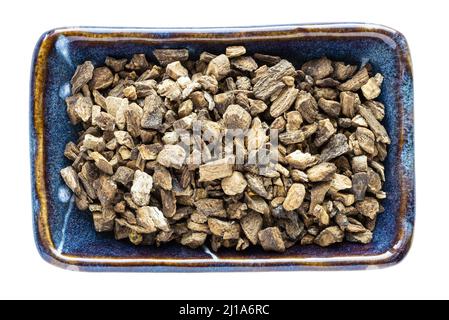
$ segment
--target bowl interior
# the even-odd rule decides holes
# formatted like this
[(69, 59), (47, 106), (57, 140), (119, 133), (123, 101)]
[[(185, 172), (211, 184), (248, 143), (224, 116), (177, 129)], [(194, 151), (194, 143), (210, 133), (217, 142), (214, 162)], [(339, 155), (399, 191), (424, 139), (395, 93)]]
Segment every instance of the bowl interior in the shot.
[(373, 66), (373, 71), (382, 73), (385, 78), (382, 94), (379, 99), (386, 107), (386, 114), (384, 122), (392, 141), (385, 164), (386, 183), (384, 187), (389, 196), (382, 204), (386, 211), (379, 216), (372, 243), (368, 245), (361, 245), (345, 243), (328, 248), (319, 248), (315, 246), (295, 246), (289, 249), (286, 254), (268, 253), (256, 248), (237, 253), (231, 250), (222, 250), (216, 254), (220, 258), (238, 257), (245, 259), (280, 258), (285, 256), (318, 257), (372, 256), (384, 253), (392, 247), (398, 234), (398, 223), (397, 216), (399, 211), (401, 190), (399, 170), (409, 159), (404, 159), (398, 140), (401, 134), (398, 92), (402, 89), (399, 61), (395, 46), (377, 37), (352, 37), (328, 38), (324, 37), (308, 38), (247, 40), (243, 39), (226, 41), (170, 41), (170, 33), (155, 33), (166, 40), (150, 43), (124, 37), (119, 39), (111, 40), (86, 37), (58, 35), (47, 60), (47, 81), (44, 89), (45, 141), (45, 171), (51, 236), (56, 248), (63, 254), (86, 257), (165, 258), (209, 259), (210, 255), (204, 249), (192, 250), (176, 244), (170, 244), (159, 247), (135, 247), (127, 242), (114, 240), (112, 234), (95, 234), (92, 220), (88, 213), (79, 211), (74, 204), (70, 193), (64, 184), (59, 174), (60, 169), (71, 163), (62, 155), (66, 143), (77, 138), (77, 129), (70, 124), (66, 113), (65, 98), (69, 93), (69, 82), (77, 65), (89, 59), (97, 66), (102, 65), (106, 56), (130, 58), (134, 53), (145, 53), (149, 60), (155, 61), (151, 51), (157, 48), (189, 48), (191, 58), (196, 58), (203, 51), (214, 53), (222, 53), (227, 45), (236, 44), (244, 44), (250, 54), (257, 52), (281, 56), (289, 60), (298, 68), (305, 61), (323, 56), (359, 65), (369, 62)]

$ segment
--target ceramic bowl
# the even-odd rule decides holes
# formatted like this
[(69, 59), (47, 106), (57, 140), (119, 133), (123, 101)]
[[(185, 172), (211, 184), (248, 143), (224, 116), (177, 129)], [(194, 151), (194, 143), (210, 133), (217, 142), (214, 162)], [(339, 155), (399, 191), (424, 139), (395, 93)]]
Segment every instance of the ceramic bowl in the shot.
[[(30, 146), (32, 173), (33, 222), (37, 247), (42, 257), (54, 265), (73, 270), (100, 271), (220, 271), (334, 269), (361, 269), (396, 264), (405, 256), (411, 244), (415, 213), (413, 110), (413, 84), (410, 54), (405, 38), (399, 32), (382, 26), (362, 24), (318, 24), (257, 27), (191, 29), (64, 28), (52, 30), (44, 34), (37, 43), (32, 64), (30, 119)], [(151, 59), (154, 48), (188, 48), (192, 57), (197, 57), (202, 51), (223, 52), (227, 45), (245, 45), (249, 53), (258, 52), (283, 56), (298, 67), (307, 60), (325, 56), (359, 65), (369, 61), (375, 71), (385, 75), (382, 94), (379, 99), (386, 107), (385, 125), (392, 141), (385, 164), (387, 199), (382, 202), (385, 212), (379, 216), (372, 244), (366, 245), (345, 243), (328, 248), (313, 246), (294, 246), (282, 254), (265, 252), (255, 247), (241, 253), (223, 250), (213, 254), (207, 247), (195, 250), (172, 244), (159, 247), (137, 247), (114, 240), (112, 235), (95, 233), (92, 220), (87, 213), (79, 211), (59, 174), (60, 169), (70, 164), (63, 156), (64, 144), (76, 138), (76, 130), (68, 121), (64, 100), (69, 93), (69, 82), (78, 64), (90, 59), (96, 65), (101, 65), (107, 55), (130, 58), (134, 53), (144, 53)]]

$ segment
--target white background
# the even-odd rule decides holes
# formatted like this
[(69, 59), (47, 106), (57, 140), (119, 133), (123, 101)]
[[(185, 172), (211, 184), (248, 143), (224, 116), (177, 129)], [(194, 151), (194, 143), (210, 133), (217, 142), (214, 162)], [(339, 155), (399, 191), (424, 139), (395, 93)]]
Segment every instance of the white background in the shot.
[[(87, 1), (81, 0), (63, 1), (14, 1), (2, 1), (0, 24), (0, 139), (0, 298), (85, 298), (202, 299), (213, 298), (230, 299), (379, 298), (448, 298), (449, 277), (448, 272), (449, 255), (448, 162), (447, 153), (449, 125), (448, 83), (448, 10), (443, 8), (445, 1), (281, 1), (160, 1), (155, 8), (150, 1)], [(227, 26), (302, 23), (306, 22), (369, 22), (387, 25), (402, 32), (408, 39), (414, 63), (417, 185), (417, 216), (414, 242), (408, 257), (400, 265), (382, 270), (347, 272), (313, 272), (146, 274), (76, 273), (55, 268), (42, 260), (35, 249), (32, 235), (28, 135), (29, 81), (31, 57), (34, 45), (42, 32), (55, 27), (83, 25), (92, 26), (139, 26), (144, 27)]]

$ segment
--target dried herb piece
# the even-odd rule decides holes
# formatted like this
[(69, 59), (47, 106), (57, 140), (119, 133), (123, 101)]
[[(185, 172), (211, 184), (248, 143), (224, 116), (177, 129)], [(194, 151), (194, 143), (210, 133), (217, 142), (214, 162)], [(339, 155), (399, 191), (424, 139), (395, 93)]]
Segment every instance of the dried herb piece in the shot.
[(334, 69), (334, 73), (333, 74), (334, 78), (340, 81), (344, 81), (351, 77), (357, 70), (357, 66), (351, 65), (347, 65), (343, 62), (335, 62), (333, 65)]
[(176, 214), (177, 205), (177, 200), (174, 192), (161, 189), (160, 191), (162, 206), (162, 213), (163, 211), (165, 217), (171, 218), (172, 217)]
[(264, 250), (271, 251), (284, 252), (285, 250), (285, 244), (282, 238), (282, 236), (280, 230), (276, 227), (270, 227), (259, 231), (258, 236), (261, 245)]
[(113, 173), (113, 167), (111, 163), (101, 154), (95, 151), (96, 152), (91, 152), (89, 153), (89, 157), (93, 159), (95, 164), (99, 170), (100, 169), (103, 172), (109, 175), (112, 175)]
[(251, 190), (252, 191), (263, 198), (267, 199), (270, 197), (265, 187), (263, 178), (260, 176), (254, 174), (248, 173), (245, 176), (248, 185)]
[(91, 61), (87, 61), (77, 67), (75, 72), (71, 80), (71, 88), (72, 94), (75, 94), (79, 92), (83, 86), (89, 82), (92, 78), (93, 77), (94, 67)]
[(209, 62), (206, 73), (208, 75), (213, 76), (218, 80), (220, 80), (224, 78), (230, 71), (230, 62), (227, 56), (223, 54), (214, 58)]
[(143, 228), (145, 232), (143, 233), (152, 233), (157, 231), (157, 229), (153, 220), (150, 207), (142, 207), (137, 210), (136, 215), (136, 221), (139, 226)]
[(105, 65), (109, 67), (111, 69), (116, 73), (117, 73), (124, 70), (125, 66), (127, 63), (127, 59), (117, 59), (110, 57), (106, 57), (105, 61)]
[(245, 199), (247, 203), (248, 208), (253, 210), (265, 216), (269, 215), (270, 213), (270, 208), (266, 201), (262, 198), (258, 196), (250, 196), (247, 194), (245, 194)]
[(256, 245), (258, 242), (258, 236), (259, 232), (262, 228), (263, 224), (263, 220), (262, 216), (258, 213), (252, 211), (242, 218), (241, 219), (240, 223), (243, 231), (244, 232), (246, 237), (250, 240), (253, 245)]
[(382, 126), (371, 112), (371, 111), (364, 107), (365, 106), (360, 106), (359, 108), (361, 116), (365, 119), (369, 127), (374, 133), (376, 136), (376, 141), (381, 142), (386, 144), (390, 144), (392, 142), (391, 141), (386, 131), (386, 129)]
[(367, 171), (368, 179), (368, 191), (376, 195), (376, 196), (381, 192), (382, 186), (382, 181), (381, 176), (372, 169), (370, 168), (369, 167)]
[(203, 245), (206, 239), (207, 235), (206, 233), (196, 232), (190, 232), (192, 233), (187, 233), (183, 235), (181, 240), (180, 243), (185, 246), (195, 249)]
[(171, 101), (176, 101), (180, 99), (182, 94), (182, 92), (181, 88), (178, 83), (170, 79), (165, 79), (159, 84), (157, 88), (157, 92), (160, 96), (165, 97)]
[(226, 48), (226, 56), (229, 58), (233, 58), (247, 54), (246, 53), (246, 48), (243, 46), (230, 46)]
[(365, 230), (365, 231), (357, 233), (347, 233), (346, 236), (346, 240), (350, 242), (355, 242), (365, 244), (371, 243), (373, 236), (372, 232), (368, 230)]
[(332, 65), (332, 61), (324, 57), (323, 58), (307, 62), (303, 65), (301, 69), (304, 73), (309, 75), (313, 77), (313, 78), (317, 80), (325, 78), (331, 75), (334, 70)]
[(285, 85), (282, 81), (282, 78), (286, 76), (291, 76), (295, 75), (295, 70), (292, 64), (286, 60), (281, 60), (280, 62), (273, 66), (269, 68), (265, 74), (260, 77), (254, 86), (254, 94), (257, 99), (265, 100), (271, 96), (275, 92), (281, 88)]
[(352, 78), (345, 82), (340, 85), (339, 88), (342, 91), (352, 91), (354, 92), (359, 90), (362, 86), (366, 84), (366, 83), (369, 79), (369, 74), (366, 67), (364, 67), (353, 76)]
[(257, 63), (256, 62), (252, 57), (246, 56), (236, 58), (232, 59), (231, 64), (233, 67), (239, 70), (247, 72), (251, 72), (255, 71), (258, 67)]
[(352, 188), (353, 182), (350, 178), (344, 175), (340, 174), (335, 174), (333, 179), (331, 183), (331, 188), (336, 191), (338, 191), (350, 189)]
[(61, 170), (61, 175), (64, 180), (66, 184), (74, 194), (79, 195), (80, 195), (82, 191), (78, 176), (76, 172), (73, 168), (73, 167), (69, 166)]
[(332, 186), (331, 182), (323, 182), (317, 184), (311, 189), (310, 193), (310, 197), (309, 214), (312, 214), (314, 211), (316, 206), (323, 203), (326, 195), (331, 187)]
[(382, 121), (384, 119), (385, 113), (385, 106), (381, 103), (378, 101), (365, 101), (364, 104), (365, 107), (367, 107), (378, 121)]
[(299, 130), (303, 122), (303, 120), (301, 114), (297, 111), (291, 111), (286, 114), (287, 121), (286, 126), (286, 130), (289, 131)]
[(287, 145), (294, 144), (302, 143), (303, 142), (317, 131), (318, 127), (318, 126), (315, 122), (314, 124), (308, 125), (301, 128), (302, 129), (283, 133), (279, 135), (279, 139), (282, 143)]
[(88, 98), (79, 98), (74, 105), (72, 111), (73, 109), (73, 115), (76, 119), (80, 119), (81, 121), (86, 122), (90, 120), (92, 113), (92, 103), (90, 99)]
[(112, 73), (108, 67), (102, 67), (94, 69), (92, 78), (89, 83), (90, 89), (93, 90), (100, 90), (105, 89), (112, 85), (112, 84), (114, 77)]
[(163, 189), (167, 191), (168, 191), (172, 190), (173, 186), (173, 182), (171, 174), (165, 167), (161, 166), (157, 166), (154, 171), (153, 178), (155, 186), (161, 187)]
[(314, 182), (324, 181), (328, 181), (332, 179), (337, 170), (337, 168), (334, 163), (324, 162), (312, 167), (307, 170), (307, 174), (309, 181)]
[(344, 232), (337, 226), (333, 226), (325, 229), (315, 238), (314, 242), (318, 245), (324, 247), (326, 247), (336, 243), (342, 242), (344, 238)]
[(240, 106), (235, 104), (231, 104), (233, 105), (228, 106), (223, 116), (224, 123), (226, 128), (233, 129), (248, 129), (251, 124), (251, 115), (245, 110)]
[(305, 188), (303, 184), (295, 183), (293, 184), (292, 184), (288, 191), (287, 195), (283, 203), (283, 205), (284, 209), (288, 211), (292, 211), (297, 209), (302, 205), (306, 192)]
[(93, 186), (95, 188), (97, 195), (98, 199), (103, 207), (109, 207), (112, 203), (114, 200), (117, 193), (117, 185), (110, 177), (103, 175), (101, 175), (98, 179), (94, 181)]
[(367, 100), (372, 100), (376, 98), (380, 95), (381, 91), (380, 87), (382, 84), (383, 80), (383, 76), (380, 74), (376, 74), (376, 76), (369, 79), (366, 84), (364, 84), (361, 88), (362, 92), (364, 96)]
[(134, 172), (134, 178), (131, 190), (132, 199), (136, 205), (141, 206), (145, 206), (149, 204), (150, 198), (150, 193), (153, 186), (153, 178), (146, 173), (139, 170)]
[(272, 104), (270, 108), (270, 113), (273, 118), (275, 118), (281, 115), (289, 109), (292, 105), (296, 99), (298, 94), (299, 90), (294, 88), (288, 88), (284, 90), (283, 91), (279, 96)]
[(123, 186), (127, 186), (133, 181), (134, 177), (134, 172), (135, 171), (130, 168), (123, 166), (119, 166), (121, 167), (118, 167), (112, 178), (115, 182), (121, 183)]
[(360, 147), (361, 148), (367, 153), (371, 155), (375, 155), (376, 151), (375, 141), (375, 137), (374, 135), (369, 129), (361, 127), (358, 127), (355, 133), (356, 134), (356, 138)]
[(368, 197), (366, 197), (363, 201), (357, 202), (355, 206), (359, 213), (371, 219), (377, 218), (376, 217), (380, 210), (379, 202), (374, 198)]
[(349, 92), (341, 92), (340, 95), (340, 101), (342, 109), (341, 110), (342, 114), (350, 118), (353, 118), (358, 110), (358, 106), (360, 105), (360, 101), (359, 97), (357, 93)]
[(165, 145), (161, 151), (159, 153), (157, 157), (157, 162), (163, 166), (169, 168), (171, 168), (180, 169), (184, 163), (186, 157), (186, 153), (185, 151), (181, 146), (177, 145)]
[(247, 182), (244, 177), (242, 173), (237, 171), (234, 171), (231, 176), (223, 178), (221, 182), (221, 186), (225, 194), (233, 196), (239, 194), (243, 193), (247, 186)]
[(210, 162), (199, 167), (199, 177), (200, 175), (199, 182), (211, 181), (228, 177), (233, 174), (233, 169), (235, 158), (225, 158), (214, 161)]
[(362, 172), (358, 173), (357, 173), (352, 176), (352, 190), (355, 196), (356, 201), (359, 201), (364, 200), (368, 184), (368, 177), (367, 173)]
[(224, 240), (233, 240), (239, 239), (240, 235), (240, 226), (239, 224), (232, 221), (231, 222), (225, 221), (215, 218), (208, 218), (207, 222), (210, 230), (212, 234), (221, 238)]
[(92, 213), (95, 230), (98, 232), (109, 232), (113, 230), (114, 229), (115, 213), (113, 210), (107, 208), (103, 208), (103, 210), (99, 212), (94, 212)]
[(321, 146), (325, 143), (335, 134), (337, 130), (329, 119), (323, 119), (325, 120), (320, 120), (318, 123), (318, 128), (315, 137), (314, 143), (316, 147), (320, 147)]
[(195, 206), (199, 213), (206, 215), (204, 216), (212, 217), (225, 218), (226, 216), (226, 210), (224, 209), (224, 205), (223, 200), (206, 198), (207, 199), (201, 199), (195, 202)]
[(270, 65), (274, 65), (280, 62), (281, 60), (282, 59), (278, 56), (268, 55), (267, 54), (255, 53), (253, 57), (257, 60), (263, 63), (272, 66)]
[(332, 100), (327, 100), (323, 98), (320, 98), (318, 102), (318, 106), (328, 115), (331, 117), (335, 118), (339, 116), (341, 110), (341, 106), (340, 103)]
[(322, 117), (319, 112), (318, 108), (318, 104), (314, 97), (308, 92), (300, 91), (298, 95), (297, 99), (295, 103), (295, 109), (299, 111), (304, 119), (309, 123), (313, 123), (318, 120), (321, 120)]
[(147, 69), (149, 66), (149, 64), (144, 54), (134, 54), (131, 60), (128, 64), (125, 65), (126, 68), (130, 70), (139, 71)]
[[(139, 216), (139, 210), (140, 212), (140, 216), (142, 216), (142, 221), (146, 220), (149, 224), (151, 224), (157, 229), (167, 232), (170, 230), (169, 223), (168, 221), (163, 214), (159, 209), (155, 207), (144, 206), (138, 209), (138, 218)], [(138, 220), (139, 222), (139, 217)]]
[(173, 79), (173, 80), (177, 80), (181, 77), (187, 77), (188, 75), (188, 70), (178, 61), (174, 61), (176, 62), (169, 63), (166, 67), (166, 71), (167, 75)]
[(157, 49), (152, 52), (158, 61), (162, 66), (165, 66), (172, 62), (180, 61), (181, 62), (187, 61), (189, 58), (189, 51), (186, 49)]
[(329, 141), (324, 148), (321, 153), (321, 160), (324, 161), (328, 161), (336, 158), (350, 151), (348, 143), (348, 140), (344, 134), (339, 133), (339, 134), (334, 135)]

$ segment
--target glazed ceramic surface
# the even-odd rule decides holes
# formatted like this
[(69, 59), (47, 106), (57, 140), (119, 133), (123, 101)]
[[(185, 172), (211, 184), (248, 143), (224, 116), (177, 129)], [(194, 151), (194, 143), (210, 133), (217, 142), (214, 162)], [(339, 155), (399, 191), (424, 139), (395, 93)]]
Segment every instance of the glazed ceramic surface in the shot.
[[(399, 33), (386, 27), (362, 24), (326, 24), (236, 28), (189, 29), (160, 29), (68, 28), (52, 30), (44, 34), (37, 44), (33, 58), (30, 113), (30, 146), (32, 173), (33, 220), (36, 243), (40, 254), (48, 262), (67, 269), (94, 271), (213, 271), (335, 269), (359, 269), (391, 265), (403, 259), (411, 244), (415, 213), (413, 110), (413, 81), (409, 51), (405, 38)], [(207, 246), (194, 250), (171, 243), (160, 247), (136, 247), (126, 242), (115, 241), (112, 234), (96, 234), (89, 213), (79, 211), (74, 204), (74, 200), (58, 172), (70, 163), (63, 155), (65, 144), (77, 138), (77, 129), (69, 123), (64, 100), (70, 93), (69, 83), (77, 65), (89, 60), (99, 67), (107, 56), (130, 58), (134, 53), (144, 53), (153, 60), (152, 51), (157, 48), (189, 48), (191, 58), (197, 58), (202, 51), (222, 53), (226, 46), (244, 44), (249, 53), (260, 52), (284, 57), (298, 67), (305, 61), (323, 56), (359, 65), (369, 62), (375, 71), (385, 75), (382, 94), (379, 99), (386, 107), (385, 125), (392, 141), (385, 164), (387, 199), (382, 202), (386, 212), (380, 214), (372, 243), (367, 245), (345, 243), (328, 248), (296, 245), (282, 254), (264, 252), (256, 247), (243, 252), (221, 250), (213, 254)]]

